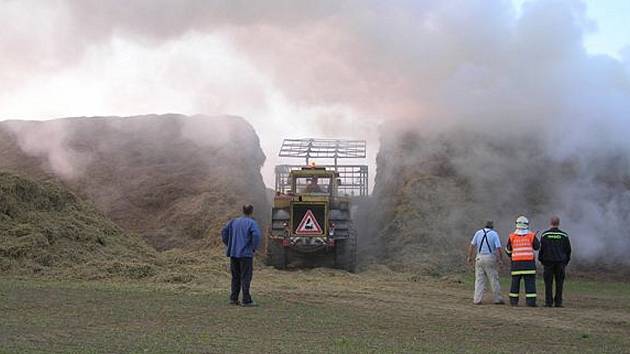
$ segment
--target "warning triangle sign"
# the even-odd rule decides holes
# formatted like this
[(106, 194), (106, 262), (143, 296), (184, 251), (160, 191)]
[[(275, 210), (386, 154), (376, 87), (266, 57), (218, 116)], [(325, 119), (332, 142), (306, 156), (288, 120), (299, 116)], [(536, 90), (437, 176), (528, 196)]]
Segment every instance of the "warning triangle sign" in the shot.
[(319, 235), (323, 234), (323, 229), (318, 223), (312, 211), (308, 209), (305, 214), (302, 220), (298, 226), (295, 232), (296, 235)]

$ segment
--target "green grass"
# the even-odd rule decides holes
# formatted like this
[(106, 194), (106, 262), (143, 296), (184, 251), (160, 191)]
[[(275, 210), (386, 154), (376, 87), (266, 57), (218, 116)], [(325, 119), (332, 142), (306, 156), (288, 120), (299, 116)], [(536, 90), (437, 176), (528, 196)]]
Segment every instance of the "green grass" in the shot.
[(380, 326), (371, 327), (378, 322), (377, 314), (357, 313), (352, 309), (339, 306), (312, 306), (308, 304), (282, 301), (268, 297), (259, 297), (260, 308), (243, 308), (227, 305), (224, 292), (184, 292), (132, 285), (3, 280), (0, 292), (1, 307), (4, 318), (0, 327), (0, 351), (13, 352), (36, 352), (40, 351), (61, 352), (171, 352), (340, 352), (399, 351), (408, 349), (414, 343), (400, 342), (398, 336), (378, 336), (379, 332), (388, 330)]
[[(408, 275), (372, 274), (348, 275), (337, 272), (278, 272), (262, 269), (254, 283), (254, 295), (260, 306), (256, 308), (233, 307), (226, 303), (227, 291), (202, 284), (174, 287), (148, 282), (91, 282), (0, 278), (0, 352), (117, 352), (280, 353), (517, 352), (625, 352), (630, 345), (630, 315), (628, 310), (630, 286), (618, 283), (593, 283), (589, 281), (577, 281), (566, 288), (571, 295), (570, 307), (563, 309), (533, 309), (470, 305), (472, 292), (468, 278), (461, 283), (422, 277), (410, 281)], [(591, 291), (596, 288), (602, 289), (602, 295)]]
[[(600, 297), (604, 296), (619, 297), (623, 298), (630, 297), (630, 285), (621, 281), (609, 280), (599, 281), (591, 278), (575, 277), (571, 275), (567, 275), (564, 286), (564, 290), (566, 294), (577, 293), (581, 295), (595, 295)], [(500, 282), (504, 292), (508, 291), (511, 285), (511, 277), (507, 271), (502, 271), (500, 275)], [(537, 275), (537, 291), (540, 296), (544, 296), (544, 279), (540, 270)], [(474, 273), (468, 272), (460, 279), (468, 286), (474, 286), (475, 277)], [(524, 293), (524, 285), (521, 281), (521, 293)]]

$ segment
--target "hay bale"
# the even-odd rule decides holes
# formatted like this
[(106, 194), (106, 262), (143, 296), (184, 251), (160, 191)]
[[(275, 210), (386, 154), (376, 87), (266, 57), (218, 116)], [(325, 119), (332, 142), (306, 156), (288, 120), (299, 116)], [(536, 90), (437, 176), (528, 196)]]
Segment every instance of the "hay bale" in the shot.
[(549, 215), (561, 215), (563, 228), (571, 234), (574, 251), (574, 266), (580, 263), (619, 264), (630, 265), (625, 256), (629, 250), (626, 221), (630, 215), (630, 159), (623, 151), (608, 151), (585, 159), (563, 158), (558, 156), (537, 136), (504, 137), (470, 131), (451, 130), (440, 134), (414, 132), (407, 129), (397, 130), (391, 127), (383, 135), (377, 162), (379, 167), (373, 198), (372, 220), (378, 220), (371, 236), (380, 257), (393, 267), (415, 267), (432, 274), (446, 273), (463, 269), (466, 249), (474, 232), (484, 225), (485, 219), (492, 218), (504, 244), (517, 215), (529, 216), (531, 230), (544, 231), (548, 226)]
[[(68, 276), (81, 278), (83, 274), (90, 273), (92, 278), (97, 274), (101, 277), (141, 278), (155, 275), (156, 253), (138, 236), (126, 233), (94, 208), (60, 185), (47, 182), (38, 182), (0, 171), (0, 234), (0, 272), (4, 273), (28, 275), (35, 274)], [(114, 260), (123, 260), (128, 263), (110, 263)], [(113, 267), (109, 264), (121, 264)]]
[[(186, 117), (181, 115), (169, 114), (125, 117), (68, 118), (42, 122), (22, 121), (0, 122), (0, 168), (39, 180), (57, 179), (82, 198), (90, 200), (103, 214), (127, 231), (139, 234), (158, 250), (197, 247), (201, 244), (216, 247), (220, 228), (229, 218), (239, 214), (240, 204), (254, 203), (259, 220), (266, 220), (270, 208), (260, 170), (265, 158), (254, 130), (243, 118), (228, 116), (207, 117), (203, 116)], [(208, 238), (214, 239), (211, 243), (197, 242)], [(58, 200), (47, 200), (46, 203), (62, 203)], [(12, 210), (4, 210), (5, 214), (11, 214)]]

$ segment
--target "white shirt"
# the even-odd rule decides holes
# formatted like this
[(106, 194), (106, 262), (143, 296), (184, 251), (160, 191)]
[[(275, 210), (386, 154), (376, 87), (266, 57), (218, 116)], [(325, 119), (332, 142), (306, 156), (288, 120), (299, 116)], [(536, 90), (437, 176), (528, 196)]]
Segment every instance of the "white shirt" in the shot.
[[(501, 247), (501, 245), (498, 233), (492, 229), (485, 228), (476, 232), (471, 241), (471, 245), (475, 246), (478, 254), (486, 255), (496, 253), (496, 249)], [(487, 242), (483, 240), (484, 236), (484, 230), (487, 237)], [(492, 249), (487, 248), (489, 244)], [(480, 243), (483, 241), (483, 244)]]

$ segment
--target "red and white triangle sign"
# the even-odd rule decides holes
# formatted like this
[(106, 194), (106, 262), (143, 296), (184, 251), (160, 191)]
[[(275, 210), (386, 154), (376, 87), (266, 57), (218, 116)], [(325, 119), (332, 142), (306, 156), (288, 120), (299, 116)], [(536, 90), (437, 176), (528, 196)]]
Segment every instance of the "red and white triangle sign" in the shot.
[(318, 235), (323, 234), (323, 230), (317, 221), (312, 211), (308, 209), (305, 214), (302, 220), (298, 226), (295, 232), (298, 235)]

